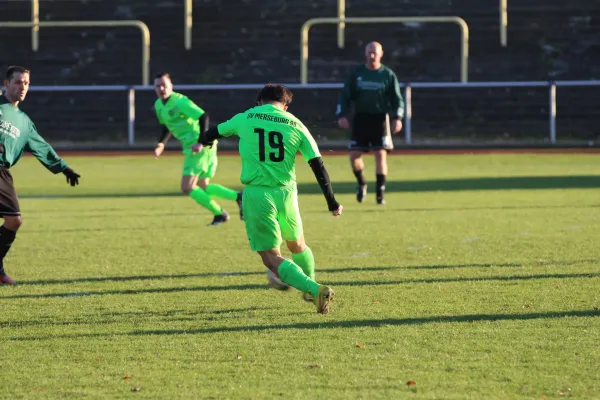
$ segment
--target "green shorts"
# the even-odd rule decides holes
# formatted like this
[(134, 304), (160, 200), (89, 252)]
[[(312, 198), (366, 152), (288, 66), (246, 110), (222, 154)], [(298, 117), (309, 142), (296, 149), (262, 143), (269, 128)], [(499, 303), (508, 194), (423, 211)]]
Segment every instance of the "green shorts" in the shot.
[(245, 186), (243, 193), (243, 207), (245, 227), (252, 251), (264, 251), (280, 247), (282, 240), (297, 240), (304, 234), (299, 210), (296, 184), (287, 186), (272, 188), (253, 186)]
[(212, 179), (216, 172), (218, 162), (216, 152), (209, 149), (207, 149), (195, 154), (190, 151), (184, 151), (185, 158), (184, 160), (182, 176), (198, 176), (199, 179), (207, 178)]

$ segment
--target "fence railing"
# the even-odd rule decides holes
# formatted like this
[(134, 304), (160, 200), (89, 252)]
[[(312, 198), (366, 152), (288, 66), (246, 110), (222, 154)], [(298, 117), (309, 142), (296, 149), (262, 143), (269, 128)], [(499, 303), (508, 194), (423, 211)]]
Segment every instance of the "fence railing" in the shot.
[(330, 24), (351, 23), (361, 24), (388, 23), (448, 23), (457, 24), (461, 31), (460, 62), (460, 78), (461, 82), (468, 82), (468, 76), (469, 38), (469, 29), (467, 24), (462, 18), (454, 16), (424, 16), (420, 17), (375, 17), (353, 18), (315, 18), (307, 20), (301, 27), (300, 48), (300, 82), (304, 84), (308, 83), (308, 66), (309, 44), (309, 31), (313, 26), (323, 24)]
[(134, 27), (140, 30), (142, 40), (141, 42), (142, 64), (141, 68), (142, 76), (142, 83), (149, 86), (150, 80), (150, 31), (148, 27), (144, 22), (137, 20), (109, 20), (107, 21), (59, 21), (29, 22), (0, 21), (0, 28), (32, 28), (34, 33), (32, 37), (32, 49), (33, 47), (36, 51), (39, 47), (37, 31), (40, 27), (61, 28), (79, 28), (108, 27)]
[[(548, 138), (552, 144), (556, 144), (557, 134), (556, 126), (557, 116), (557, 87), (600, 86), (600, 80), (593, 80), (589, 81), (552, 81), (548, 82), (540, 81), (486, 82), (475, 82), (461, 83), (457, 82), (439, 83), (416, 83), (400, 84), (404, 88), (405, 106), (404, 135), (406, 144), (411, 144), (413, 136), (412, 125), (413, 118), (412, 113), (412, 95), (413, 89), (426, 88), (450, 88), (458, 90), (466, 88), (505, 88), (528, 87), (547, 87), (549, 111), (548, 122)], [(30, 86), (30, 91), (74, 92), (81, 91), (111, 91), (124, 92), (128, 94), (128, 145), (135, 145), (135, 125), (136, 115), (135, 111), (136, 101), (135, 91), (152, 91), (154, 86), (144, 85), (129, 86), (123, 85), (109, 85), (105, 86)], [(234, 90), (258, 90), (262, 88), (263, 84), (234, 84), (232, 85), (177, 85), (175, 90), (201, 90), (208, 91), (223, 90), (227, 91)], [(343, 89), (343, 83), (327, 83), (299, 84), (295, 83), (285, 85), (292, 90), (299, 89), (311, 90), (326, 89)], [(335, 104), (331, 104), (332, 116), (335, 109)]]

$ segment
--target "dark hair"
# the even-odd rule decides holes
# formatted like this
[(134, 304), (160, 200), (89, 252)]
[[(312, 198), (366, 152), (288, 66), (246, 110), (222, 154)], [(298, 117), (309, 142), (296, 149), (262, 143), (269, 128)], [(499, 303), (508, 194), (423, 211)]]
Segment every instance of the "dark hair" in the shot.
[(258, 94), (256, 100), (256, 104), (268, 102), (277, 102), (281, 103), (286, 106), (292, 103), (293, 94), (288, 88), (283, 85), (277, 84), (273, 84), (269, 83), (262, 88)]
[(23, 67), (19, 66), (9, 66), (5, 73), (5, 80), (11, 81), (15, 73), (19, 73), (23, 74), (25, 73), (29, 74), (30, 72), (29, 70)]
[(169, 79), (170, 81), (171, 79), (170, 73), (166, 72), (160, 72), (155, 75), (155, 79), (160, 79), (164, 77)]

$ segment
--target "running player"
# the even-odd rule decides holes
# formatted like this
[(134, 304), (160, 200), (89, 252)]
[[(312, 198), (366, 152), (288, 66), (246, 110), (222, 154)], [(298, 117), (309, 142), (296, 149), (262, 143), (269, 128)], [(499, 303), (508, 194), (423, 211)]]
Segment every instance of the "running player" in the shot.
[(154, 151), (156, 158), (164, 152), (165, 145), (171, 135), (181, 141), (185, 157), (181, 182), (181, 189), (184, 194), (188, 195), (199, 204), (210, 211), (214, 216), (211, 225), (219, 225), (229, 220), (229, 215), (214, 199), (224, 199), (236, 201), (240, 209), (240, 218), (244, 219), (241, 206), (242, 198), (241, 193), (217, 184), (209, 183), (216, 171), (217, 165), (217, 146), (207, 147), (199, 153), (192, 153), (190, 147), (198, 141), (199, 134), (209, 128), (209, 118), (207, 113), (184, 95), (173, 91), (173, 85), (169, 73), (158, 73), (155, 78), (155, 92), (158, 98), (155, 103), (155, 109), (158, 120), (162, 128), (162, 134)]

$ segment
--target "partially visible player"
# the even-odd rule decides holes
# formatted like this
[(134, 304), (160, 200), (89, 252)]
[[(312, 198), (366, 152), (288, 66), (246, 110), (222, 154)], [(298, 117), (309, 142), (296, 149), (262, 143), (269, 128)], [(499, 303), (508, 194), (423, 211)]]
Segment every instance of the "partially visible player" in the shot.
[(60, 158), (48, 143), (41, 137), (32, 121), (17, 105), (25, 99), (30, 83), (30, 71), (22, 67), (12, 66), (6, 70), (4, 82), (7, 91), (0, 98), (0, 214), (4, 220), (4, 224), (0, 228), (0, 284), (14, 285), (16, 283), (5, 272), (3, 261), (15, 240), (16, 234), (22, 223), (22, 219), (17, 195), (13, 183), (13, 179), (9, 169), (16, 164), (25, 151), (31, 152), (48, 170), (55, 174), (62, 172), (66, 177), (66, 182), (72, 186), (78, 185), (80, 176), (67, 166), (66, 162)]
[(240, 218), (243, 219), (241, 193), (209, 181), (214, 177), (217, 167), (217, 149), (216, 142), (212, 147), (208, 147), (197, 153), (191, 152), (191, 146), (198, 141), (200, 133), (208, 129), (209, 125), (209, 118), (207, 113), (187, 97), (174, 91), (171, 76), (167, 73), (160, 73), (156, 75), (154, 83), (157, 99), (154, 106), (158, 120), (161, 126), (162, 133), (154, 152), (155, 156), (159, 157), (163, 152), (167, 141), (172, 135), (182, 143), (183, 152), (185, 156), (181, 182), (181, 189), (183, 193), (188, 195), (199, 204), (209, 210), (214, 216), (211, 225), (219, 225), (228, 221), (230, 217), (226, 211), (214, 200), (215, 198), (236, 201), (240, 210)]
[[(295, 169), (296, 153), (300, 152), (311, 167), (325, 196), (328, 207), (334, 216), (341, 216), (343, 208), (335, 199), (328, 174), (324, 166), (316, 143), (308, 130), (295, 116), (286, 111), (292, 100), (292, 93), (285, 86), (268, 84), (258, 93), (257, 106), (201, 134), (200, 143), (194, 146), (195, 152), (219, 138), (234, 135), (239, 136), (239, 149), (242, 162), (241, 181), (245, 186), (243, 194), (243, 205), (246, 229), (251, 249), (260, 255), (265, 266), (285, 283), (303, 292), (304, 299), (315, 303), (318, 313), (327, 314), (335, 292), (327, 286), (318, 284), (314, 279), (315, 263), (311, 249), (306, 245), (298, 203)], [(279, 251), (283, 238), (292, 254), (292, 260), (284, 259)]]
[(364, 163), (362, 159), (363, 153), (372, 150), (375, 156), (376, 166), (376, 198), (377, 204), (385, 204), (384, 195), (386, 179), (388, 171), (387, 158), (387, 151), (393, 149), (393, 144), (390, 132), (390, 122), (392, 127), (391, 131), (395, 134), (399, 133), (402, 128), (402, 119), (404, 115), (404, 102), (400, 92), (397, 76), (393, 71), (381, 63), (383, 48), (379, 42), (370, 42), (365, 49), (365, 63), (354, 70), (347, 78), (337, 109), (338, 125), (344, 129), (349, 128), (348, 112), (353, 104), (355, 109), (352, 127), (352, 134), (349, 146), (351, 166), (357, 181), (356, 200), (362, 203), (367, 191), (367, 185), (364, 175)]

